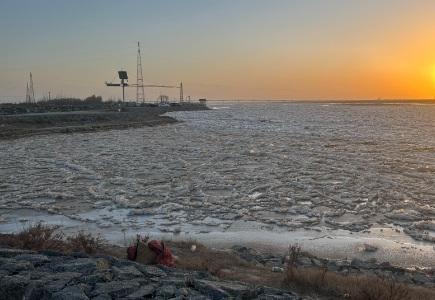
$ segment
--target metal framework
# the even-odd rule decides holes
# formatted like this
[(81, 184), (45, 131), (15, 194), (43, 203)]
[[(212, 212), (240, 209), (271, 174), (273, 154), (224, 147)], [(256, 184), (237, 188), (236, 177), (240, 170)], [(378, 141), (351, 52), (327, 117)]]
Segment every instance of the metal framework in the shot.
[(136, 84), (128, 84), (128, 79), (126, 71), (118, 71), (120, 83), (105, 82), (106, 86), (122, 87), (122, 101), (125, 102), (125, 87), (136, 87), (136, 103), (142, 102), (143, 104), (145, 101), (145, 97), (144, 88), (178, 88), (180, 93), (179, 96), (179, 101), (182, 102), (184, 101), (184, 95), (183, 84), (181, 81), (179, 86), (164, 85), (150, 84), (145, 85), (144, 83), (142, 65), (140, 46), (140, 44), (138, 41), (137, 62), (137, 80)]
[(180, 88), (180, 103), (184, 101), (183, 88), (183, 84), (181, 81), (180, 85), (179, 90)]
[(139, 41), (138, 43), (137, 62), (137, 77), (136, 96), (136, 102), (140, 102), (144, 103), (145, 101), (144, 87), (143, 74), (141, 58), (140, 45)]
[(35, 99), (34, 90), (32, 74), (30, 71), (30, 79), (26, 86), (26, 98), (25, 102), (29, 104), (31, 103), (35, 103), (36, 102)]

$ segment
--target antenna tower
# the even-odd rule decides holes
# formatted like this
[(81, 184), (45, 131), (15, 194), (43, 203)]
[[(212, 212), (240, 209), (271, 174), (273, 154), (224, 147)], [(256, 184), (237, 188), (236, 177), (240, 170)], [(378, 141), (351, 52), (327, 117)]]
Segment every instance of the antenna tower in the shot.
[(30, 103), (30, 99), (29, 86), (28, 82), (27, 81), (26, 88), (26, 94), (25, 103), (28, 103), (26, 104)]
[(25, 102), (28, 103), (34, 103), (36, 102), (35, 99), (33, 83), (32, 73), (30, 71), (30, 81), (27, 83), (26, 88), (26, 98)]
[(180, 103), (184, 101), (183, 87), (183, 83), (181, 81), (180, 86)]
[(142, 65), (141, 58), (140, 48), (140, 44), (138, 41), (137, 65), (137, 78), (136, 97), (136, 101), (139, 102), (145, 102), (144, 88), (143, 79)]
[(35, 99), (35, 91), (33, 89), (33, 81), (32, 72), (30, 72), (30, 77), (29, 94), (29, 101), (30, 103), (34, 103), (36, 102)]

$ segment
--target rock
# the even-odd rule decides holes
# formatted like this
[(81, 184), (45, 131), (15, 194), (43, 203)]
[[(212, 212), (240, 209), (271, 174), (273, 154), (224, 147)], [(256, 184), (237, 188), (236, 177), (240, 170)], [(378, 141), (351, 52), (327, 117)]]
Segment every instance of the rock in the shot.
[(21, 260), (30, 262), (36, 267), (43, 265), (46, 263), (50, 262), (50, 260), (46, 255), (34, 254), (22, 254), (15, 257), (15, 259), (19, 261)]
[(88, 275), (81, 277), (80, 280), (81, 282), (86, 284), (95, 285), (96, 283), (107, 282), (113, 279), (113, 277), (112, 273), (108, 272), (99, 272), (99, 273)]
[(351, 260), (351, 267), (359, 269), (376, 269), (377, 267), (377, 265), (372, 261), (365, 261), (355, 258)]
[(295, 300), (300, 299), (289, 294), (276, 295), (272, 295), (266, 294), (264, 295), (262, 295), (256, 298), (258, 300)]
[(74, 279), (75, 279), (79, 278), (83, 276), (81, 273), (75, 272), (57, 272), (43, 279), (45, 279), (51, 281), (59, 280), (63, 280), (68, 282)]
[(56, 281), (51, 281), (46, 283), (44, 287), (45, 289), (51, 293), (54, 293), (59, 291), (63, 289), (69, 282), (69, 280), (58, 280)]
[(112, 297), (106, 294), (103, 294), (99, 295), (95, 297), (92, 298), (92, 300), (112, 300)]
[(219, 281), (214, 282), (207, 280), (197, 280), (194, 284), (197, 289), (202, 292), (214, 299), (220, 299), (220, 297), (239, 296), (250, 292), (250, 288), (244, 285), (235, 282)]
[(90, 256), (90, 255), (84, 252), (73, 252), (68, 255), (75, 258), (89, 258)]
[(50, 299), (51, 293), (44, 287), (44, 283), (42, 281), (36, 280), (35, 281), (31, 281), (27, 288), (25, 293), (22, 299), (31, 300)]
[(158, 290), (156, 294), (158, 295), (156, 296), (160, 296), (166, 299), (172, 298), (175, 294), (177, 289), (176, 289), (175, 285), (162, 285)]
[(105, 294), (109, 295), (114, 298), (118, 298), (125, 297), (129, 295), (135, 291), (140, 287), (140, 283), (136, 281), (132, 280), (127, 280), (123, 281), (113, 281), (105, 283), (97, 283), (94, 289), (91, 294), (93, 296), (97, 296), (101, 294)]
[[(68, 299), (79, 300), (92, 298), (100, 300), (117, 299), (121, 298), (130, 300), (147, 298), (160, 299), (224, 299), (228, 298), (243, 299), (254, 299), (260, 295), (266, 295), (271, 299), (289, 299), (282, 290), (251, 288), (245, 284), (227, 281), (221, 281), (205, 272), (193, 272), (188, 275), (181, 270), (157, 266), (143, 265), (125, 260), (108, 257), (85, 257), (79, 253), (72, 255), (50, 255), (38, 253), (8, 252), (9, 257), (0, 257), (0, 299), (24, 299), (28, 300), (45, 299)], [(281, 258), (265, 255), (259, 256), (270, 264), (280, 262)], [(17, 275), (10, 275), (14, 273), (20, 273)]]
[(152, 284), (148, 284), (148, 285), (143, 286), (138, 290), (127, 296), (127, 299), (132, 299), (130, 300), (137, 299), (143, 299), (144, 297), (152, 295), (156, 290), (157, 285)]
[(119, 280), (125, 280), (137, 277), (142, 277), (143, 275), (140, 271), (133, 266), (127, 266), (119, 268), (117, 267), (113, 267), (112, 269), (115, 275), (115, 278)]
[(212, 298), (202, 295), (192, 295), (194, 296), (189, 296), (189, 298), (187, 299), (192, 300), (209, 300)]
[(31, 262), (25, 261), (19, 261), (17, 262), (13, 262), (7, 263), (2, 265), (2, 270), (6, 270), (7, 271), (11, 274), (15, 274), (24, 271), (33, 270), (34, 268), (33, 264)]
[(24, 254), (33, 254), (36, 252), (28, 250), (12, 249), (8, 249), (0, 248), (0, 257), (7, 258), (9, 258)]
[(135, 263), (135, 267), (141, 272), (145, 275), (155, 277), (166, 277), (167, 275), (164, 271), (157, 267), (148, 265), (136, 264)]
[(206, 295), (212, 299), (216, 299), (229, 298), (230, 294), (225, 291), (221, 288), (217, 286), (213, 283), (208, 281), (203, 280), (199, 280), (194, 282), (195, 289)]
[(189, 296), (190, 292), (188, 288), (180, 288), (177, 290), (177, 294), (178, 296), (182, 296), (186, 297)]
[(29, 283), (29, 279), (23, 276), (16, 275), (14, 276), (7, 276), (3, 277), (0, 281), (0, 300), (5, 300), (22, 299), (24, 294)]
[(63, 256), (63, 253), (57, 251), (49, 250), (44, 250), (39, 252), (41, 253), (39, 254), (47, 255), (45, 256), (52, 257), (58, 257)]
[(88, 274), (92, 273), (96, 268), (96, 263), (94, 260), (87, 258), (79, 258), (71, 262), (58, 265), (55, 268), (56, 271), (61, 272), (78, 272)]
[(47, 291), (51, 293), (57, 292), (61, 290), (68, 284), (73, 280), (79, 278), (83, 275), (79, 273), (70, 272), (66, 272), (64, 273), (55, 273), (49, 276), (47, 276), (40, 279), (44, 281), (44, 285)]
[(174, 285), (178, 288), (181, 288), (186, 286), (186, 278), (176, 278), (170, 277), (172, 278), (160, 279), (159, 282), (163, 285)]
[(89, 299), (81, 288), (77, 286), (70, 286), (65, 288), (60, 291), (53, 294), (52, 299), (57, 300), (87, 300)]

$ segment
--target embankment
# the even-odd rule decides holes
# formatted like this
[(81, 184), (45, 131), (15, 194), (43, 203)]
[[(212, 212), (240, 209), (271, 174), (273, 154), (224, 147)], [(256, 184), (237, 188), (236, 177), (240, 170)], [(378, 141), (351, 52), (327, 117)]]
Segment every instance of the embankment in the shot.
[(152, 126), (168, 124), (176, 122), (174, 118), (161, 115), (167, 112), (176, 111), (204, 110), (208, 108), (202, 105), (190, 104), (166, 107), (153, 107), (149, 106), (141, 107), (125, 107), (120, 111), (83, 111), (61, 112), (36, 113), (5, 115), (0, 115), (0, 139), (12, 139), (35, 135), (58, 133), (87, 132), (116, 129), (124, 129), (133, 127)]

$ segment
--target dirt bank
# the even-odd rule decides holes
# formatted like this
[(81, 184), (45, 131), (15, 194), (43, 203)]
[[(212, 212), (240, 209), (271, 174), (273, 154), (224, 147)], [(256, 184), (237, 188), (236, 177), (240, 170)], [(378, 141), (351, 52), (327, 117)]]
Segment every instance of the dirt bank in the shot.
[(189, 110), (202, 110), (207, 109), (204, 105), (186, 104), (184, 105), (165, 107), (125, 107), (121, 112), (109, 111), (87, 111), (65, 112), (33, 113), (26, 114), (0, 115), (0, 140), (5, 139), (12, 139), (35, 135), (58, 133), (87, 132), (117, 129), (124, 129), (133, 127), (154, 126), (175, 123), (176, 119), (161, 115), (167, 112)]

